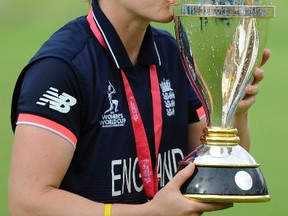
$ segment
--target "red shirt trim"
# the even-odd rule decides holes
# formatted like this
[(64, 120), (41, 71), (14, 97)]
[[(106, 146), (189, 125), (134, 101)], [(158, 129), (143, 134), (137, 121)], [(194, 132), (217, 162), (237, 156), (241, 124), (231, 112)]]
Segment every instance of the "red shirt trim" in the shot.
[(76, 147), (77, 143), (77, 139), (75, 135), (68, 129), (62, 125), (46, 118), (31, 114), (28, 114), (20, 113), (16, 124), (18, 125), (22, 124), (33, 125), (46, 129), (55, 133), (63, 137), (64, 138), (73, 145), (74, 149)]

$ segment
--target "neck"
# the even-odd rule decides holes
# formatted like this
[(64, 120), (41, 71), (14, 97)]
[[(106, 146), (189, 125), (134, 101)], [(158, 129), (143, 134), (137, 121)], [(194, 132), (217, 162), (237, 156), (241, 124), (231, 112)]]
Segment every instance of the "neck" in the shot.
[(148, 24), (149, 26), (149, 21), (142, 18), (134, 14), (127, 10), (119, 4), (115, 3), (115, 1), (111, 2), (111, 1), (106, 0), (104, 1), (99, 1), (99, 5), (102, 10), (106, 16), (112, 24), (120, 38), (124, 46), (132, 64), (136, 64), (140, 50), (145, 34)]

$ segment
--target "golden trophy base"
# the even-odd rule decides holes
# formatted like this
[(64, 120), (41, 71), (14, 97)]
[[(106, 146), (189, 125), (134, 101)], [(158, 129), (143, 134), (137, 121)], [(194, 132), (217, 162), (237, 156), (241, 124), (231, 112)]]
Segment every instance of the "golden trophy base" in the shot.
[(243, 203), (262, 202), (266, 202), (270, 200), (270, 198), (265, 180), (259, 166), (249, 153), (238, 144), (239, 140), (236, 129), (219, 128), (205, 128), (202, 140), (203, 143), (194, 149), (180, 164), (179, 169), (183, 169), (188, 163), (193, 162), (196, 166), (194, 173), (181, 187), (181, 193), (189, 199), (204, 202), (222, 202), (230, 203), (239, 202)]
[(186, 194), (182, 194), (186, 197), (191, 200), (201, 202), (209, 202), (228, 203), (252, 203), (263, 202), (267, 202), (271, 200), (271, 197), (268, 195), (256, 196), (258, 195), (250, 196), (241, 196), (223, 195), (210, 195)]

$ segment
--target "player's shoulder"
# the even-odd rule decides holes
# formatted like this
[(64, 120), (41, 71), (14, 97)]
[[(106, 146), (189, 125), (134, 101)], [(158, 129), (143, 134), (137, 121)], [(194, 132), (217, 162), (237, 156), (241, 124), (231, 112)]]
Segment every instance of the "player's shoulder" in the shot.
[(91, 37), (90, 29), (85, 17), (84, 16), (73, 20), (69, 22), (58, 30), (44, 43), (36, 54), (32, 59), (37, 59), (50, 56), (59, 57), (69, 60), (73, 60), (78, 54), (82, 52), (87, 45), (88, 42)]

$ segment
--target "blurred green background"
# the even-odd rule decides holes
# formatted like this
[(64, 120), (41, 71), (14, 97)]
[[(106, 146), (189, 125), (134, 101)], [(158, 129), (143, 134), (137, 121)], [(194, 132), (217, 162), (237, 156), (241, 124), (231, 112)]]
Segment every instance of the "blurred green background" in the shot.
[[(288, 184), (288, 158), (286, 153), (288, 150), (288, 142), (285, 135), (288, 122), (287, 108), (288, 104), (287, 85), (288, 87), (288, 72), (285, 68), (285, 62), (288, 62), (286, 51), (287, 47), (288, 29), (288, 12), (287, 14), (288, 1), (280, 0), (274, 0), (273, 2), (277, 7), (277, 17), (271, 21), (270, 35), (267, 47), (271, 49), (272, 55), (268, 63), (263, 67), (265, 71), (265, 79), (261, 84), (260, 93), (257, 98), (257, 102), (250, 111), (250, 125), (252, 133), (252, 142), (251, 155), (261, 164), (261, 168), (267, 182), (272, 200), (267, 203), (235, 204), (233, 208), (223, 211), (211, 213), (207, 213), (207, 215), (214, 215), (253, 216), (258, 215), (265, 216), (269, 216), (273, 215), (282, 216), (288, 215), (287, 202)], [(7, 201), (7, 191), (10, 156), (13, 135), (11, 131), (10, 121), (10, 108), (12, 91), (17, 77), (20, 71), (47, 38), (56, 30), (68, 21), (73, 18), (87, 13), (89, 8), (85, 0), (51, 0), (47, 1), (31, 0), (22, 1), (16, 0), (0, 0), (0, 90), (1, 94), (0, 107), (0, 216), (4, 216), (8, 215)], [(157, 25), (158, 26), (173, 31), (173, 24)]]

